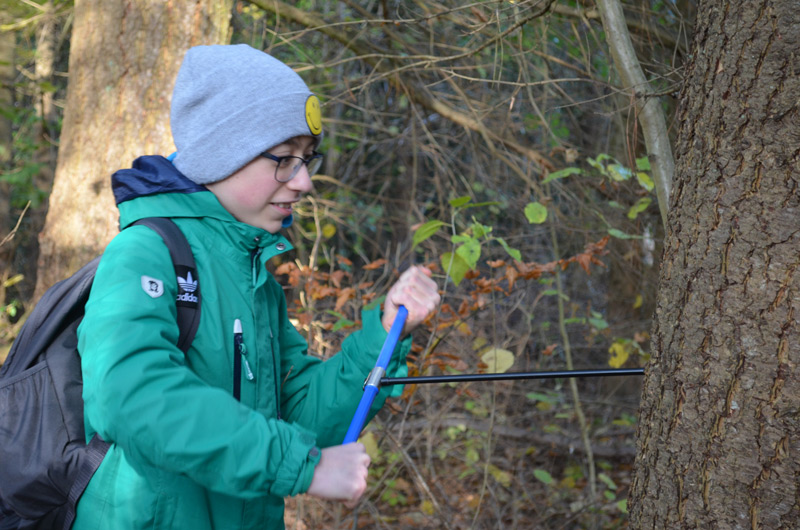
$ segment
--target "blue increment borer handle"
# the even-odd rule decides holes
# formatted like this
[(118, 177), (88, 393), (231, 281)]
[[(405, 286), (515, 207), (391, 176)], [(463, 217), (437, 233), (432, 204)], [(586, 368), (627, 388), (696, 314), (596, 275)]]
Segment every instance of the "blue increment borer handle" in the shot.
[(404, 306), (400, 306), (396, 316), (384, 343), (375, 366), (370, 373), (366, 381), (361, 399), (344, 439), (343, 444), (353, 443), (357, 440), (364, 425), (369, 411), (380, 388), (380, 382), (385, 373), (408, 316), (408, 311)]

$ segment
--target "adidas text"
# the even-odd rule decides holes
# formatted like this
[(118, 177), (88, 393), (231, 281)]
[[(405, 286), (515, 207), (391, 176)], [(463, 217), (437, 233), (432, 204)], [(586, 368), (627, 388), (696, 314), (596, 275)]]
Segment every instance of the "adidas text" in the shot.
[(197, 303), (198, 301), (198, 297), (191, 293), (181, 293), (183, 294), (178, 294), (176, 298), (176, 301), (180, 301)]

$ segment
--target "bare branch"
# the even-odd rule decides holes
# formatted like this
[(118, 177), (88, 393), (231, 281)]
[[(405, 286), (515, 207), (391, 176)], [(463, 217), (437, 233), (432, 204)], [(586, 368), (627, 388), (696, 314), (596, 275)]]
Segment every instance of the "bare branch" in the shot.
[[(674, 48), (684, 55), (688, 53), (687, 43), (682, 41), (677, 35), (656, 26), (649, 24), (643, 20), (636, 18), (631, 18), (625, 17), (624, 23), (628, 28), (638, 31), (642, 33), (651, 34), (667, 47)], [(599, 9), (580, 9), (558, 4), (551, 9), (553, 13), (565, 16), (589, 20), (601, 20), (601, 15)]]
[[(519, 28), (523, 24), (516, 24), (493, 39), (474, 50), (447, 57), (423, 56), (414, 57), (418, 62), (396, 66), (401, 57), (391, 54), (375, 54), (373, 50), (374, 46), (368, 45), (335, 28), (313, 14), (301, 10), (283, 2), (272, 0), (248, 0), (251, 4), (324, 34), (348, 48), (362, 60), (371, 66), (385, 78), (396, 84), (401, 83), (409, 98), (418, 104), (467, 129), (476, 132), (488, 141), (492, 139), (501, 143), (507, 148), (527, 157), (539, 167), (553, 169), (552, 165), (542, 153), (519, 144), (512, 139), (497, 135), (484, 125), (481, 120), (471, 117), (430, 94), (423, 87), (407, 79), (399, 80), (395, 77), (402, 71), (470, 56), (486, 48), (489, 44)], [(552, 2), (547, 2), (543, 8), (524, 18), (521, 22), (527, 22), (545, 13)], [(471, 106), (469, 100), (466, 105)]]
[(27, 211), (30, 206), (31, 202), (29, 200), (21, 213), (14, 227), (0, 242), (0, 248), (6, 244), (14, 238)]
[(608, 44), (623, 85), (631, 91), (631, 97), (635, 102), (638, 119), (641, 124), (651, 166), (663, 223), (666, 229), (671, 185), (674, 174), (674, 158), (669, 139), (665, 117), (657, 98), (651, 96), (655, 93), (650, 87), (633, 48), (627, 28), (623, 11), (618, 0), (597, 0), (602, 18)]

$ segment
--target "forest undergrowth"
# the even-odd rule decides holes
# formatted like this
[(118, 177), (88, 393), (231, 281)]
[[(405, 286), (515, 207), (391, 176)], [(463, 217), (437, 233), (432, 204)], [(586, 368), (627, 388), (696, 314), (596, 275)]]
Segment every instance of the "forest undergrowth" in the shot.
[[(546, 528), (626, 528), (626, 493), (635, 452), (634, 441), (639, 382), (635, 376), (580, 380), (573, 395), (567, 379), (407, 385), (400, 399), (391, 399), (360, 437), (372, 459), (368, 493), (354, 511), (305, 496), (288, 500), (287, 528)], [(584, 327), (580, 342), (574, 339), (570, 349), (579, 353), (581, 368), (638, 367), (645, 357), (629, 354), (622, 362), (606, 349), (610, 332), (601, 317), (590, 320), (571, 315), (567, 322), (543, 322), (535, 316), (537, 304), (546, 315), (554, 313), (545, 307), (560, 295), (551, 289), (555, 275), (603, 273), (609, 238), (604, 237), (574, 256), (544, 264), (495, 259), (481, 270), (470, 270), (457, 288), (437, 263), (427, 263), (443, 287), (443, 304), (415, 333), (408, 375), (565, 370), (564, 345), (557, 337), (559, 325)], [(355, 271), (351, 260), (337, 255), (324, 272), (290, 262), (275, 264), (274, 273), (286, 285), (292, 319), (322, 358), (334, 354), (345, 335), (358, 325), (359, 308), (381, 302), (376, 294), (399, 273), (384, 258)], [(647, 337), (643, 332), (636, 338), (644, 344)]]

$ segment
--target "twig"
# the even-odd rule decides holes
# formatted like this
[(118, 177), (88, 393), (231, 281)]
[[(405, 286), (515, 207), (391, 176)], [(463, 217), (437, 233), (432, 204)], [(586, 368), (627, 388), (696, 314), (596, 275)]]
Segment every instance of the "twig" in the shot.
[[(581, 403), (576, 380), (571, 378), (568, 382), (574, 402), (575, 413), (578, 421), (589, 470), (589, 483), (591, 498), (593, 502), (597, 496), (596, 473), (594, 459), (588, 427)], [(560, 334), (562, 338), (566, 364), (569, 371), (573, 366), (569, 336), (566, 328), (563, 295), (563, 286), (560, 272), (555, 272), (557, 291), (557, 302)], [(550, 229), (554, 254), (556, 259), (559, 259), (559, 249), (554, 217), (550, 217)]]
[(14, 227), (3, 239), (0, 243), (0, 248), (14, 238), (23, 218), (29, 207), (31, 203), (29, 200), (20, 215)]

